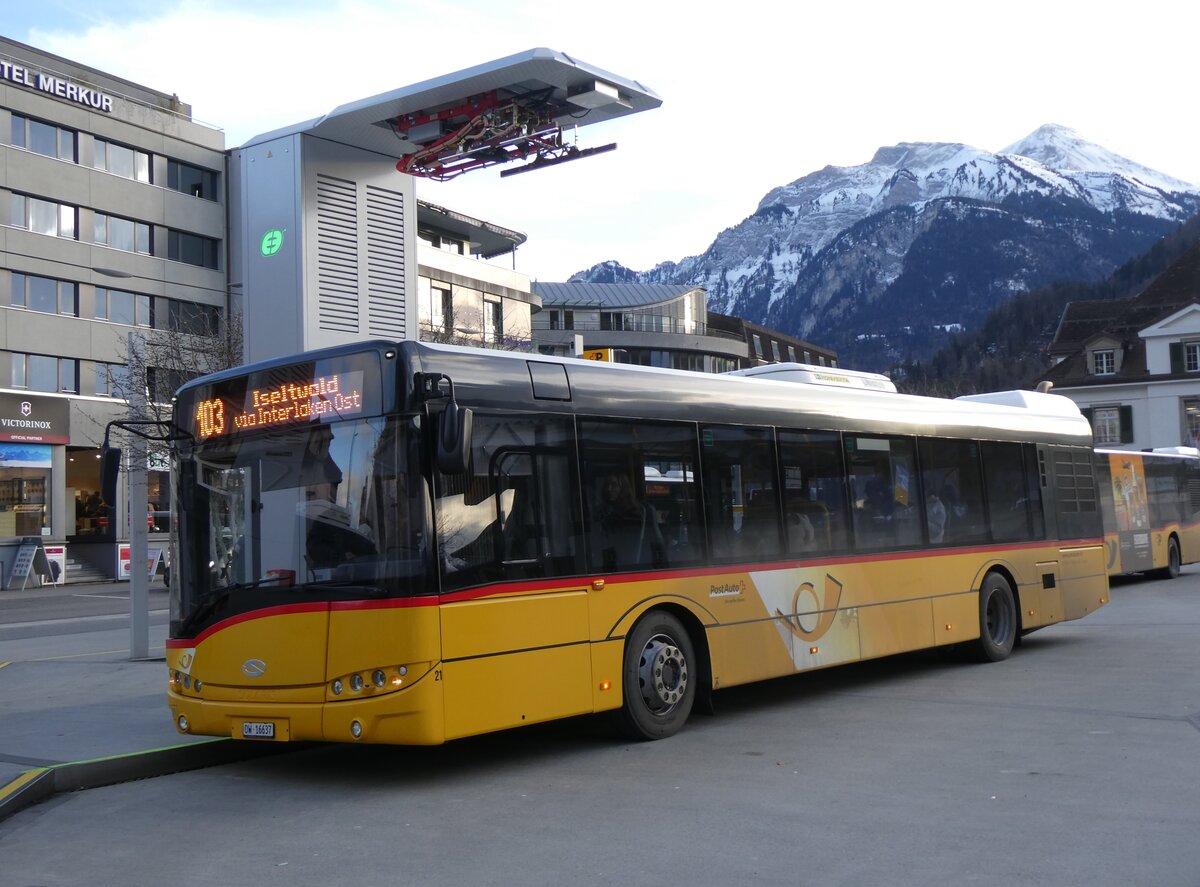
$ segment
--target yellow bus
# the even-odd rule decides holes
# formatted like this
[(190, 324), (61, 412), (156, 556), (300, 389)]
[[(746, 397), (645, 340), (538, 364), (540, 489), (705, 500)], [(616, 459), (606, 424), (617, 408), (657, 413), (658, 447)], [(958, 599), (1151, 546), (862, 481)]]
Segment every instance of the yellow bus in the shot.
[(1107, 575), (1088, 422), (1066, 398), (1026, 391), (958, 401), (900, 395), (881, 377), (790, 365), (772, 374), (710, 375), (405, 341), (362, 343), (254, 365), (196, 380), (178, 391), (174, 417), (173, 472), (175, 532), (168, 655), (170, 710), (180, 732), (261, 741), (316, 740), (427, 744), (576, 715), (609, 711), (637, 739), (670, 737), (721, 688), (924, 648), (960, 646), (984, 661), (1004, 660), (1025, 632), (1090, 613), (1108, 600)]
[(1107, 550), (1107, 566), (1110, 576), (1142, 572), (1166, 579), (1176, 578), (1182, 565), (1200, 560), (1200, 459), (1195, 449), (1181, 447), (1146, 451), (1096, 449), (1097, 474)]

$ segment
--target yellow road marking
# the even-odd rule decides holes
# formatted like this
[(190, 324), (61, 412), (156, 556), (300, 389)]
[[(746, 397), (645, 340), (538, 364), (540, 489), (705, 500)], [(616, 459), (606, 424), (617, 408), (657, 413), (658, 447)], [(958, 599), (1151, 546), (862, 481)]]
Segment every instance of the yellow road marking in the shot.
[(7, 797), (14, 794), (26, 785), (47, 772), (49, 768), (38, 768), (23, 772), (15, 779), (6, 785), (0, 787), (0, 801), (2, 801)]

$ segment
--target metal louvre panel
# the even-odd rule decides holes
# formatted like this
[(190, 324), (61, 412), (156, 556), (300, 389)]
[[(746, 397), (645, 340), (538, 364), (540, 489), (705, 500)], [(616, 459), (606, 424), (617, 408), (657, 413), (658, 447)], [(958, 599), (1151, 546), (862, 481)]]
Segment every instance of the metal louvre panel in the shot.
[(359, 331), (357, 196), (355, 183), (318, 173), (317, 178), (317, 260), (318, 326), (323, 330), (354, 333)]
[(405, 303), (404, 194), (373, 186), (367, 186), (367, 273), (369, 333), (374, 336), (403, 338), (405, 334), (406, 307)]

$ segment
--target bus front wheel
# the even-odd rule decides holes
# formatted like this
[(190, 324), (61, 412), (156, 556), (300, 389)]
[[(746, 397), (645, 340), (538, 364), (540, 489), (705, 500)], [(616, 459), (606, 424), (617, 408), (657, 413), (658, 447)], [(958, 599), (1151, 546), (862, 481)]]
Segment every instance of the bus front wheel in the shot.
[(622, 725), (627, 735), (640, 740), (654, 740), (668, 737), (676, 733), (686, 721), (692, 708), (695, 696), (697, 671), (694, 650), (690, 637), (681, 622), (669, 613), (654, 610), (638, 622), (628, 637), (624, 655)]
[(992, 571), (985, 578), (979, 592), (980, 637), (976, 649), (976, 656), (980, 661), (993, 662), (1004, 660), (1010, 655), (1016, 640), (1018, 628), (1015, 597), (1011, 586), (1004, 576)]

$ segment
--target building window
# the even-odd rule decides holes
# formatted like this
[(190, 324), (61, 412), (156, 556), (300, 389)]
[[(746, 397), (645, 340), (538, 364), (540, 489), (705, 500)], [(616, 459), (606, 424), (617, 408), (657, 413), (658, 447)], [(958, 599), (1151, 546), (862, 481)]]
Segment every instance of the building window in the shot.
[(151, 227), (145, 223), (97, 212), (94, 216), (94, 242), (125, 251), (146, 254), (152, 254)]
[(447, 287), (433, 287), (433, 304), (442, 311), (442, 318), (440, 318), (440, 328), (448, 334), (454, 331), (454, 291)]
[(1091, 421), (1095, 445), (1113, 445), (1133, 442), (1132, 413), (1132, 406), (1101, 406), (1083, 410), (1085, 416)]
[(795, 345), (787, 345), (788, 361), (793, 363), (797, 362), (797, 355)]
[(1184, 360), (1184, 368), (1186, 372), (1200, 372), (1200, 342), (1189, 342), (1183, 344)]
[(771, 345), (774, 362), (778, 363), (782, 361), (779, 341), (771, 340)]
[(77, 284), (70, 282), (12, 272), (11, 277), (11, 302), (13, 306), (39, 312), (72, 316), (78, 316)]
[(74, 359), (13, 352), (11, 356), (12, 382), (13, 387), (46, 392), (55, 392), (78, 393), (78, 362)]
[(214, 306), (172, 299), (168, 303), (168, 313), (167, 328), (172, 331), (201, 336), (210, 337), (218, 335), (220, 328), (220, 309)]
[(754, 355), (757, 359), (762, 360), (764, 359), (764, 351), (761, 336), (758, 333), (752, 334), (752, 343)]
[(13, 146), (18, 147), (47, 156), (70, 162), (76, 162), (76, 133), (72, 130), (19, 115), (13, 113), (11, 128), (11, 142)]
[(204, 236), (173, 230), (168, 230), (168, 259), (215, 270), (218, 268), (218, 241)]
[(96, 376), (95, 393), (100, 396), (127, 398), (129, 393), (129, 370), (127, 365), (98, 362), (95, 364)]
[(151, 170), (150, 155), (145, 152), (97, 138), (93, 142), (93, 151), (92, 166), (118, 176), (146, 183), (151, 183)]
[(1187, 398), (1182, 401), (1184, 426), (1182, 446), (1200, 447), (1200, 398)]
[(217, 197), (218, 174), (210, 170), (200, 168), (175, 160), (169, 159), (167, 165), (168, 179), (167, 188), (197, 197), (215, 201)]
[(32, 232), (71, 239), (76, 239), (76, 223), (77, 209), (73, 206), (48, 201), (13, 193), (11, 197), (11, 224)]
[(502, 302), (485, 300), (484, 309), (484, 336), (486, 343), (501, 344), (503, 337), (503, 319)]
[(635, 329), (633, 315), (627, 315), (621, 312), (602, 312), (600, 318), (600, 329), (606, 331), (610, 330), (614, 331), (631, 330)]
[(1115, 354), (1113, 350), (1109, 349), (1105, 350), (1099, 350), (1092, 352), (1093, 364), (1093, 375), (1105, 375), (1115, 373)]
[(134, 326), (153, 327), (152, 304), (150, 296), (97, 287), (95, 295), (95, 315), (97, 319)]
[(569, 309), (559, 308), (548, 308), (546, 311), (546, 329), (555, 330), (569, 330), (575, 328), (575, 312)]
[(468, 255), (468, 245), (466, 241), (427, 229), (420, 229), (417, 234), (418, 240), (435, 249), (456, 255)]
[(191, 378), (181, 370), (157, 367), (148, 367), (147, 370), (146, 389), (152, 403), (168, 404), (177, 390)]

